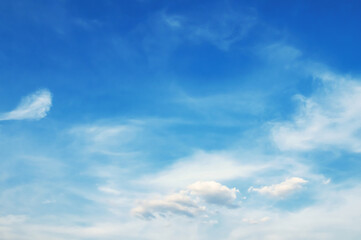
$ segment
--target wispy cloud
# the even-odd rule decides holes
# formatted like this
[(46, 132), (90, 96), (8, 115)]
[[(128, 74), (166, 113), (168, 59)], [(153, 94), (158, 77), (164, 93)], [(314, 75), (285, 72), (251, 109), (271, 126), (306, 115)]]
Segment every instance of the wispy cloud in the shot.
[(280, 64), (282, 64), (288, 67), (293, 66), (290, 64), (295, 64), (299, 59), (302, 55), (302, 51), (290, 45), (288, 45), (280, 42), (278, 43), (274, 43), (266, 46), (260, 49), (258, 53), (261, 57), (270, 62), (274, 66)]
[[(149, 60), (154, 66), (158, 66), (158, 64), (165, 65), (168, 59), (175, 51), (179, 47), (185, 43), (195, 45), (206, 43), (219, 50), (226, 52), (238, 43), (239, 43), (247, 37), (251, 30), (258, 22), (257, 14), (254, 9), (239, 9), (235, 10), (235, 7), (228, 4), (219, 4), (216, 12), (201, 11), (184, 13), (174, 13), (163, 9), (146, 18), (144, 22), (141, 22), (132, 35), (136, 43), (140, 39), (141, 49), (146, 55)], [(141, 38), (138, 37), (141, 32)], [(129, 43), (131, 46), (135, 43)]]
[[(79, 146), (88, 153), (97, 153), (112, 156), (129, 156), (133, 154), (130, 150), (129, 144), (136, 139), (138, 133), (141, 129), (140, 125), (135, 123), (113, 124), (115, 123), (109, 124), (100, 124), (82, 125), (74, 127), (69, 130), (69, 134), (74, 137), (74, 145)], [(128, 145), (128, 148), (124, 147)]]
[(255, 164), (243, 164), (228, 152), (210, 153), (200, 151), (186, 158), (180, 159), (175, 163), (169, 167), (157, 173), (143, 177), (139, 183), (146, 184), (154, 187), (159, 186), (159, 187), (172, 189), (182, 187), (193, 183), (197, 181), (224, 181), (250, 177), (251, 176), (256, 173), (262, 171), (270, 166), (268, 163)]
[(208, 42), (222, 50), (226, 51), (234, 44), (244, 39), (249, 32), (258, 22), (257, 15), (254, 9), (248, 9), (248, 11), (236, 11), (230, 6), (224, 5), (219, 8), (217, 14), (208, 14), (210, 13), (201, 14), (197, 17), (184, 16), (168, 14), (163, 13), (161, 16), (164, 22), (173, 32), (178, 31), (178, 33), (183, 33), (186, 39), (192, 42), (197, 43), (205, 41)]
[[(204, 96), (196, 97), (198, 96), (192, 96), (188, 94), (182, 90), (179, 90), (179, 96), (175, 100), (176, 103), (180, 104), (185, 106), (191, 110), (215, 122), (219, 125), (222, 125), (222, 121), (225, 124), (231, 120), (236, 123), (234, 124), (239, 124), (240, 115), (251, 115), (256, 116), (263, 114), (268, 107), (266, 103), (268, 97), (266, 93), (254, 92), (239, 91), (235, 90), (234, 92), (216, 94), (212, 95)], [(233, 118), (237, 119), (238, 121), (234, 121)]]
[(49, 90), (43, 89), (44, 90), (39, 90), (32, 94), (23, 98), (18, 106), (12, 111), (0, 114), (0, 121), (7, 120), (15, 120), (32, 119), (37, 120), (45, 117), (50, 109), (52, 104), (52, 96)]
[(293, 117), (292, 121), (276, 123), (272, 130), (272, 136), (274, 141), (281, 150), (289, 150), (304, 151), (318, 149), (323, 149), (331, 147), (335, 147), (355, 152), (361, 152), (361, 139), (359, 133), (361, 126), (359, 119), (361, 119), (361, 83), (346, 76), (342, 76), (328, 72), (318, 74), (314, 74), (315, 78), (321, 80), (322, 88), (309, 97), (299, 95), (297, 98), (300, 103), (299, 112)]

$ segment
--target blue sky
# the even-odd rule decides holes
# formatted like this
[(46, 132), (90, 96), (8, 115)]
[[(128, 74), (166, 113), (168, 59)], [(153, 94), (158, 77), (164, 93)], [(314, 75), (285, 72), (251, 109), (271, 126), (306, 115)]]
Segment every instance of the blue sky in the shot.
[(235, 240), (272, 239), (360, 239), (361, 166), (361, 85), (359, 58), (361, 34), (358, 30), (361, 4), (356, 1), (174, 1), (138, 0), (134, 1), (4, 0), (0, 4), (0, 239), (12, 240), (153, 239)]

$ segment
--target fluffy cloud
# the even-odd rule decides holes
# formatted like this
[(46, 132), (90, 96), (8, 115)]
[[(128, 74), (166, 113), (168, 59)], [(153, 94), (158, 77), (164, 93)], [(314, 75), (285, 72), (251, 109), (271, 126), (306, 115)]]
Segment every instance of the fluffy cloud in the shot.
[(199, 201), (202, 200), (206, 203), (214, 204), (219, 206), (234, 207), (238, 206), (234, 203), (236, 199), (236, 192), (240, 192), (235, 188), (230, 189), (230, 188), (214, 181), (205, 181), (207, 182), (198, 181), (188, 186), (187, 189), (174, 194), (169, 195), (162, 199), (154, 199), (142, 201), (140, 205), (132, 210), (133, 215), (142, 217), (148, 219), (156, 217), (156, 215), (163, 216), (170, 214), (182, 215), (190, 217), (194, 217), (205, 212), (207, 208)]
[(47, 89), (43, 89), (23, 98), (18, 106), (12, 111), (0, 114), (0, 120), (12, 120), (33, 119), (40, 119), (45, 117), (50, 109), (52, 104), (52, 98), (51, 94)]
[(301, 189), (303, 184), (307, 183), (307, 181), (301, 178), (297, 177), (293, 177), (288, 179), (287, 179), (283, 182), (276, 184), (259, 188), (250, 187), (248, 191), (251, 192), (257, 192), (261, 194), (268, 195), (276, 197), (282, 197), (295, 191), (296, 190)]
[(331, 146), (355, 152), (361, 152), (361, 138), (360, 134), (361, 126), (360, 118), (361, 120), (361, 83), (357, 81), (330, 73), (325, 73), (321, 74), (314, 74), (315, 78), (321, 79), (322, 88), (310, 97), (296, 96), (300, 103), (300, 107), (298, 113), (294, 116), (293, 121), (277, 123), (272, 130), (272, 136), (274, 141), (281, 150), (292, 150), (303, 151), (326, 148)]
[(165, 216), (167, 214), (171, 214), (184, 215), (190, 217), (194, 217), (196, 214), (205, 210), (205, 207), (201, 206), (198, 206), (197, 202), (190, 198), (186, 192), (182, 191), (179, 193), (173, 194), (166, 197), (162, 199), (143, 201), (141, 205), (133, 209), (132, 212), (134, 215), (142, 217), (147, 219), (154, 218), (157, 214), (161, 216)]
[(203, 198), (206, 202), (218, 205), (222, 205), (230, 207), (235, 207), (234, 202), (236, 199), (236, 193), (240, 191), (239, 190), (235, 188), (230, 189), (228, 187), (214, 181), (209, 181), (201, 182), (203, 181), (198, 181), (188, 186), (188, 188), (191, 192), (191, 194), (201, 196), (199, 197)]

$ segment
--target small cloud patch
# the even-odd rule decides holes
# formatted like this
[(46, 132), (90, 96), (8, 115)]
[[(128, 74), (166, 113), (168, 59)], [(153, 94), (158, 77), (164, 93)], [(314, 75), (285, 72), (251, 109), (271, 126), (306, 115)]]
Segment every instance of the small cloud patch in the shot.
[(260, 188), (256, 188), (252, 186), (247, 190), (250, 192), (257, 192), (263, 195), (267, 195), (275, 197), (283, 197), (294, 192), (295, 191), (302, 188), (304, 184), (308, 182), (308, 181), (298, 177), (292, 177), (278, 184), (274, 184), (269, 186), (265, 186)]
[(188, 186), (188, 188), (191, 192), (191, 194), (196, 195), (202, 198), (207, 202), (212, 204), (221, 205), (229, 207), (235, 207), (234, 202), (236, 199), (236, 193), (240, 191), (239, 190), (235, 188), (230, 189), (226, 186), (220, 184), (220, 183), (213, 181), (198, 181)]
[(207, 208), (203, 205), (210, 204), (220, 206), (224, 206), (230, 208), (237, 207), (236, 201), (236, 193), (239, 192), (235, 187), (231, 189), (215, 181), (198, 181), (188, 186), (186, 190), (182, 190), (177, 193), (171, 194), (163, 198), (146, 200), (141, 202), (136, 208), (132, 209), (132, 214), (145, 219), (151, 219), (157, 216), (164, 217), (168, 215), (181, 215), (189, 217), (195, 217), (205, 213)]
[(50, 110), (52, 103), (52, 96), (49, 90), (43, 89), (44, 90), (39, 90), (32, 94), (23, 98), (18, 106), (12, 111), (0, 114), (0, 121), (9, 120), (18, 120), (31, 119), (36, 120), (44, 118)]

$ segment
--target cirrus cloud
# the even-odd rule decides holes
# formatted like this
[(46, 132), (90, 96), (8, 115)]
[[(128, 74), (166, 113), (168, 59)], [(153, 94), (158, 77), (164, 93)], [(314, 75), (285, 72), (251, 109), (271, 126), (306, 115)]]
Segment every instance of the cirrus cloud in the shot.
[(33, 119), (35, 120), (44, 118), (50, 110), (52, 103), (52, 96), (49, 90), (45, 89), (34, 92), (34, 93), (23, 98), (18, 106), (14, 110), (0, 114), (0, 121), (9, 120), (14, 120)]

